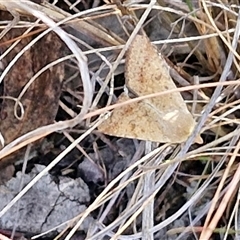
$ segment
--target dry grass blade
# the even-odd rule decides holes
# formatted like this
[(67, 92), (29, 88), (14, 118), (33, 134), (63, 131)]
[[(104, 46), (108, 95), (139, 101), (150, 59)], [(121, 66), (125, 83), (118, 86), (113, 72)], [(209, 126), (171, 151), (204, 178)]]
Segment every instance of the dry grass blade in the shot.
[[(222, 2), (210, 1), (177, 1), (153, 0), (146, 4), (141, 1), (112, 1), (111, 5), (93, 1), (32, 1), (28, 0), (0, 1), (0, 17), (1, 24), (0, 63), (0, 98), (0, 142), (7, 144), (0, 151), (0, 163), (16, 151), (42, 138), (49, 143), (46, 151), (39, 140), (35, 163), (41, 163), (41, 156), (46, 161), (52, 156), (43, 171), (35, 175), (30, 182), (26, 182), (25, 187), (0, 208), (1, 220), (13, 210), (19, 200), (23, 201), (51, 169), (60, 168), (61, 178), (74, 177), (74, 183), (80, 175), (91, 190), (91, 201), (86, 203), (84, 210), (77, 211), (67, 219), (59, 218), (58, 224), (37, 232), (42, 238), (46, 233), (53, 239), (134, 239), (235, 239), (239, 238), (238, 188), (239, 178), (239, 120), (240, 112), (239, 23), (238, 0), (234, 5), (229, 1)], [(52, 115), (43, 121), (33, 112), (40, 107), (40, 101), (34, 102), (35, 95), (29, 93), (35, 86), (37, 95), (42, 90), (41, 94), (46, 101), (50, 95), (54, 101), (44, 105)], [(50, 47), (47, 36), (56, 36), (55, 43), (51, 50), (57, 55), (46, 54), (39, 46)], [(41, 64), (36, 61), (29, 62), (24, 59), (33, 55), (42, 59)], [(65, 75), (61, 91), (55, 87), (59, 82), (63, 70)], [(201, 145), (193, 142), (200, 132), (203, 140)], [(105, 122), (105, 116), (98, 116), (108, 111), (114, 112)], [(10, 87), (17, 82), (23, 78), (17, 90)], [(170, 116), (177, 112), (180, 116), (173, 121)], [(90, 216), (92, 222), (81, 232)], [(6, 11), (12, 12), (13, 17), (6, 18)], [(74, 194), (68, 198), (75, 203)], [(160, 58), (154, 46), (159, 47)], [(158, 125), (166, 127), (159, 132)], [(135, 127), (138, 122), (142, 123), (140, 128)], [(39, 83), (39, 78), (44, 85), (43, 89)], [(56, 67), (61, 67), (61, 71), (55, 71)], [(24, 69), (21, 76), (18, 69)], [(130, 92), (123, 92), (126, 86)], [(53, 88), (58, 91), (51, 95)], [(139, 140), (155, 141), (147, 143)], [(52, 230), (58, 231), (58, 237)]]

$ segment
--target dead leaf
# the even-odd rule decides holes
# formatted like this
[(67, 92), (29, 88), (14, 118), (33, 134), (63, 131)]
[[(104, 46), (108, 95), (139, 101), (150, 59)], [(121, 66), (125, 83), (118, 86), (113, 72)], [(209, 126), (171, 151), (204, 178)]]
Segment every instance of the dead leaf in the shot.
[[(99, 126), (99, 130), (106, 134), (120, 137), (133, 138), (157, 142), (182, 143), (190, 136), (195, 125), (195, 122), (184, 101), (180, 93), (178, 92), (168, 94), (133, 103), (114, 109), (110, 117)], [(127, 87), (138, 96), (142, 96), (154, 93), (163, 92), (167, 90), (176, 89), (176, 86), (170, 76), (168, 67), (165, 61), (158, 53), (147, 37), (138, 34), (133, 41), (127, 53), (126, 61), (125, 74)], [(126, 93), (122, 93), (117, 102), (123, 102), (130, 99)]]
[[(14, 108), (15, 102), (7, 98), (4, 98), (1, 106), (0, 119), (0, 131), (5, 141), (5, 145), (9, 143), (20, 136), (41, 126), (53, 123), (58, 109), (58, 103), (61, 92), (61, 84), (64, 74), (64, 68), (63, 64), (59, 64), (43, 72), (30, 86), (20, 100), (21, 103), (24, 109), (24, 114), (22, 120), (18, 119), (14, 113)], [(62, 56), (62, 43), (55, 33), (51, 32), (42, 38), (23, 54), (20, 58), (14, 65), (3, 80), (3, 96), (17, 98), (21, 92), (23, 88), (36, 73), (45, 66)], [(3, 60), (4, 65), (7, 66), (12, 59), (36, 36), (30, 37), (24, 37), (23, 35), (21, 42), (15, 46), (12, 50)], [(25, 30), (14, 28), (5, 35), (1, 41), (6, 42), (14, 38), (21, 36)], [(0, 159), (0, 166), (7, 165), (14, 161), (19, 160), (11, 154), (10, 158), (14, 160), (8, 158)], [(0, 18), (5, 20), (9, 16), (4, 12), (0, 12)], [(10, 45), (4, 45), (1, 49), (2, 52), (6, 50)], [(20, 115), (19, 110), (17, 115)]]

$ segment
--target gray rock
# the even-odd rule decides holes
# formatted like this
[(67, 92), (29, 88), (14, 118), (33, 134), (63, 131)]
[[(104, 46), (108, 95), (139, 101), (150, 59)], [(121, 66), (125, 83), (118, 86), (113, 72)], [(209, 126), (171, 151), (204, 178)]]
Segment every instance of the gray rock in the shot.
[[(85, 205), (90, 201), (89, 190), (86, 184), (79, 178), (74, 180), (66, 177), (61, 177), (58, 185), (52, 180), (50, 175), (48, 173), (39, 181), (20, 199), (19, 203), (15, 204), (0, 220), (0, 227), (4, 229), (13, 229), (16, 223), (17, 230), (30, 233), (41, 233), (57, 226), (75, 217), (81, 213), (86, 209)], [(18, 171), (16, 178), (13, 178), (4, 185), (0, 185), (0, 209), (3, 209), (13, 198), (19, 191), (20, 182), (23, 180), (25, 186), (34, 177), (46, 167), (37, 164), (30, 174), (23, 174)], [(81, 226), (79, 230), (87, 231), (88, 227), (92, 223), (92, 218), (88, 217)], [(57, 229), (58, 233), (67, 226), (65, 225)]]

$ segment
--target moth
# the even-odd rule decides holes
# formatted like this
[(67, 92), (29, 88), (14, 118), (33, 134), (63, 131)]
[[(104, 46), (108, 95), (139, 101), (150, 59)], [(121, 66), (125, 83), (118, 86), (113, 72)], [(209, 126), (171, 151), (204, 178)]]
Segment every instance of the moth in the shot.
[[(131, 138), (156, 142), (169, 143), (182, 143), (189, 137), (193, 130), (196, 123), (188, 109), (180, 93), (178, 91), (132, 103), (114, 109), (109, 117), (97, 128), (102, 132), (109, 135), (120, 137)], [(137, 96), (143, 96), (154, 93), (159, 93), (164, 91), (177, 89), (169, 73), (169, 69), (165, 61), (147, 37), (142, 35), (136, 35), (126, 54), (125, 75), (127, 88)], [(124, 102), (130, 99), (129, 95), (124, 92), (118, 97), (118, 103)], [(197, 142), (202, 142), (198, 138)]]

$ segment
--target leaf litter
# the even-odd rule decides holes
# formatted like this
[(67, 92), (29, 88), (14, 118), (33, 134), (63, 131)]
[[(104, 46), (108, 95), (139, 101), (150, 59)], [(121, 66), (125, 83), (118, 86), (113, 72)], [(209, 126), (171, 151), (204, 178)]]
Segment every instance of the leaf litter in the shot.
[[(237, 44), (239, 24), (237, 8), (228, 4), (222, 5), (213, 1), (208, 2), (188, 3), (171, 1), (171, 4), (158, 0), (158, 6), (152, 1), (147, 5), (142, 3), (129, 5), (116, 1), (109, 5), (99, 5), (78, 4), (69, 6), (63, 1), (58, 1), (57, 7), (46, 1), (34, 2), (30, 1), (0, 2), (0, 9), (10, 11), (14, 16), (14, 22), (5, 17), (6, 13), (2, 11), (1, 20), (5, 29), (0, 45), (1, 53), (12, 47), (12, 52), (1, 55), (1, 63), (5, 68), (13, 63), (12, 69), (5, 76), (4, 69), (1, 76), (3, 95), (1, 101), (1, 116), (10, 119), (6, 122), (1, 120), (1, 134), (6, 143), (0, 152), (0, 161), (14, 156), (14, 161), (6, 161), (8, 166), (15, 162), (16, 172), (22, 165), (18, 163), (20, 156), (15, 151), (46, 136), (47, 146), (43, 146), (43, 141), (37, 142), (37, 147), (32, 147), (36, 157), (28, 160), (26, 172), (31, 172), (35, 164), (41, 163), (47, 165), (36, 176), (33, 181), (24, 184), (24, 188), (14, 193), (15, 199), (21, 202), (22, 196), (39, 184), (50, 169), (56, 184), (61, 175), (77, 179), (85, 174), (84, 179), (90, 190), (90, 196), (86, 210), (77, 210), (73, 222), (60, 234), (62, 239), (70, 239), (83, 223), (87, 216), (94, 217), (94, 225), (85, 230), (84, 235), (86, 239), (172, 239), (185, 239), (194, 237), (198, 239), (220, 238), (236, 238), (238, 233), (236, 228), (238, 219), (237, 204), (237, 187), (239, 172), (237, 160), (239, 146), (238, 142), (239, 68), (238, 63), (239, 57)], [(134, 42), (134, 38), (144, 31), (152, 43), (159, 47), (169, 67), (176, 89), (185, 86), (196, 86), (180, 93), (196, 124), (195, 129), (178, 144), (148, 142), (112, 137), (103, 134), (96, 130), (99, 125), (104, 124), (104, 115), (106, 110), (120, 111), (132, 104), (138, 112), (140, 102), (129, 103), (124, 101), (112, 106), (123, 93), (124, 83), (136, 94), (128, 97), (127, 101), (138, 101), (130, 98), (140, 95), (129, 82), (129, 77), (124, 78), (123, 72), (124, 55)], [(64, 68), (64, 77), (61, 89), (60, 107), (58, 110), (60, 77), (50, 68), (38, 78), (47, 73), (54, 77), (44, 77), (41, 83), (45, 90), (30, 100), (31, 110), (27, 111), (28, 105), (25, 99), (31, 87), (39, 90), (43, 88), (31, 84), (20, 101), (25, 111), (20, 125), (16, 125), (20, 111), (14, 112), (15, 101), (7, 100), (6, 95), (17, 99), (22, 89), (39, 70), (49, 63), (46, 62), (34, 69), (31, 62), (24, 63), (26, 74), (20, 89), (15, 92), (12, 85), (22, 74), (12, 79), (8, 74), (20, 72), (19, 63), (32, 52), (36, 52), (36, 63), (50, 57), (51, 50), (56, 54), (52, 61), (65, 57)], [(47, 36), (34, 44), (20, 57), (19, 62), (12, 62), (11, 54), (16, 55), (21, 49), (21, 45), (30, 38), (34, 40), (41, 32), (53, 26), (53, 21), (58, 22), (65, 19), (65, 23), (59, 28), (55, 28), (55, 32), (62, 40), (56, 40), (66, 48), (57, 50), (58, 44), (52, 43), (48, 49)], [(41, 115), (34, 115), (34, 110), (38, 109), (41, 97), (46, 95), (52, 82), (57, 93), (50, 105), (41, 111)], [(1, 209), (0, 220), (16, 206), (10, 194), (9, 204)], [(200, 132), (204, 144), (194, 144), (194, 140)], [(200, 87), (206, 83), (216, 83), (215, 87)], [(5, 115), (4, 111), (6, 102), (10, 104)], [(136, 76), (136, 87), (142, 87)], [(28, 31), (26, 38), (20, 28)], [(80, 172), (77, 166), (84, 160)], [(36, 18), (40, 18), (42, 22), (35, 23)], [(72, 34), (72, 39), (62, 31)], [(15, 224), (14, 230), (22, 231), (16, 227), (20, 224)], [(137, 119), (133, 111), (131, 118)], [(120, 113), (119, 122), (124, 121)], [(71, 15), (74, 11), (79, 13), (75, 16)], [(46, 48), (41, 50), (38, 44)], [(84, 56), (88, 56), (88, 65)], [(34, 21), (36, 27), (31, 29)], [(11, 127), (18, 131), (10, 131)], [(98, 177), (94, 178), (94, 170)], [(53, 231), (51, 238), (56, 235)], [(69, 207), (63, 206), (65, 211)]]

